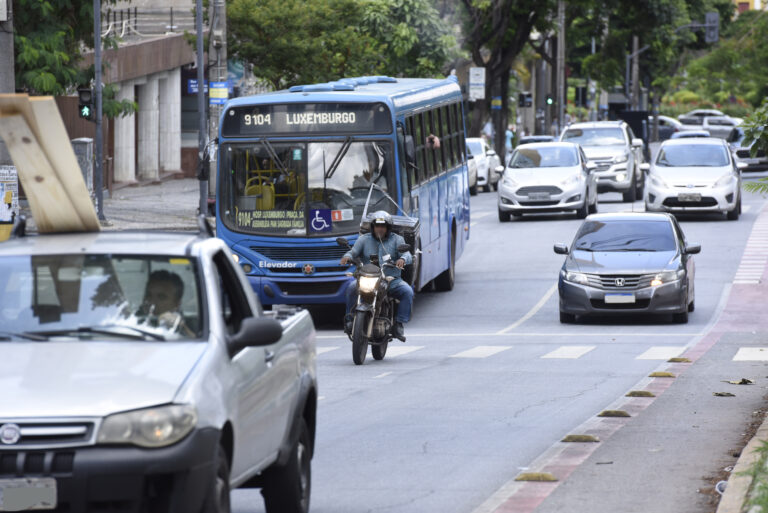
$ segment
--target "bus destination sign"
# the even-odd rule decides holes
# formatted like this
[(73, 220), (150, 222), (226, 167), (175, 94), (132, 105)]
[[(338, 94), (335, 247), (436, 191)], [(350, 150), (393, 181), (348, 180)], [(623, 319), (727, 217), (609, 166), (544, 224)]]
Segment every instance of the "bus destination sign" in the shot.
[(301, 104), (274, 104), (230, 107), (225, 115), (222, 130), (223, 137), (241, 137), (310, 134), (389, 134), (392, 130), (392, 123), (389, 109), (382, 103), (367, 104), (355, 103), (305, 103)]

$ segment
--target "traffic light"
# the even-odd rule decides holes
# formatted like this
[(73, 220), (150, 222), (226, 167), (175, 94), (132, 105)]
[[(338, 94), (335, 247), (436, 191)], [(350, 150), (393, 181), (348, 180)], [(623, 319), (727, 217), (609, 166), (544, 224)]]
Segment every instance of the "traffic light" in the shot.
[(79, 117), (91, 121), (95, 119), (93, 96), (92, 90), (89, 88), (78, 88), (79, 104)]
[(577, 86), (575, 89), (575, 102), (574, 102), (577, 107), (587, 107), (588, 105), (587, 88), (584, 86)]
[(547, 94), (546, 97), (546, 104), (550, 106), (554, 104), (554, 99), (552, 95), (551, 94)]
[(518, 107), (531, 107), (533, 103), (532, 93), (528, 92), (521, 92), (518, 96)]

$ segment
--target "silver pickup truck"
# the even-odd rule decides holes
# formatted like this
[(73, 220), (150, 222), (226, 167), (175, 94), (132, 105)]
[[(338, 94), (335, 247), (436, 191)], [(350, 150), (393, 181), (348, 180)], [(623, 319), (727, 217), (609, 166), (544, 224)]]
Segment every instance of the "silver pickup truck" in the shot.
[(311, 317), (303, 310), (265, 313), (225, 243), (206, 235), (134, 232), (16, 236), (0, 246), (0, 511), (41, 510), (68, 512), (146, 512), (217, 513), (230, 511), (230, 488), (261, 488), (268, 513), (305, 513), (309, 509), (311, 462), (315, 435), (317, 398), (315, 332)]

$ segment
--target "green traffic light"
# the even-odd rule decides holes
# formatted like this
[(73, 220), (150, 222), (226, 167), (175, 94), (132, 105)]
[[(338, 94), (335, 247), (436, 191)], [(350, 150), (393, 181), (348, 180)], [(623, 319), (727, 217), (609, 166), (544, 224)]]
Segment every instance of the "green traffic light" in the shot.
[(90, 107), (86, 105), (81, 108), (81, 117), (90, 117)]
[(553, 103), (553, 99), (551, 97), (547, 97), (546, 102), (548, 105), (552, 105)]

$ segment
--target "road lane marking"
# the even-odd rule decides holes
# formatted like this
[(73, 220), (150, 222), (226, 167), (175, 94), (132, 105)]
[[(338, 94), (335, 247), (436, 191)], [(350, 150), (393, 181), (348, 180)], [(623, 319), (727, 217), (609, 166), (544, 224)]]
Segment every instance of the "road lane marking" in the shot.
[(685, 350), (686, 346), (655, 346), (650, 348), (640, 355), (635, 358), (638, 360), (667, 360), (679, 356)]
[(339, 346), (328, 346), (324, 347), (317, 347), (316, 349), (317, 355), (321, 355), (325, 353), (339, 349)]
[[(605, 337), (616, 338), (632, 337), (647, 338), (661, 338), (665, 337), (678, 338), (682, 338), (700, 336), (702, 332), (685, 332), (673, 333), (651, 332), (647, 333), (635, 332), (622, 333), (576, 332), (567, 333), (563, 332), (524, 332), (502, 333), (496, 332), (474, 333), (419, 333), (407, 332), (407, 338), (465, 338), (469, 339), (483, 337), (547, 337), (551, 338), (564, 337), (571, 338), (576, 337), (601, 338)], [(332, 340), (347, 339), (346, 335), (341, 334), (339, 335), (319, 335), (315, 338), (323, 340)]]
[(324, 400), (327, 397), (323, 396), (318, 396), (318, 401)]
[(597, 346), (561, 346), (561, 347), (540, 357), (543, 359), (577, 359), (595, 349)]
[(485, 358), (512, 348), (510, 346), (478, 346), (450, 356), (453, 358)]
[(738, 350), (736, 354), (733, 358), (733, 361), (768, 361), (768, 348), (764, 347), (743, 347)]
[(383, 373), (378, 375), (373, 378), (373, 379), (377, 379), (385, 377), (393, 373), (391, 372), (385, 372)]
[(505, 334), (515, 329), (532, 317), (542, 308), (557, 289), (558, 284), (554, 284), (544, 295), (534, 307), (520, 319), (514, 323), (507, 327), (497, 332), (497, 335)]
[(395, 357), (407, 354), (418, 350), (423, 349), (423, 346), (396, 346), (394, 347), (389, 347), (386, 354), (387, 357)]

